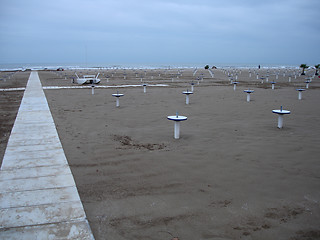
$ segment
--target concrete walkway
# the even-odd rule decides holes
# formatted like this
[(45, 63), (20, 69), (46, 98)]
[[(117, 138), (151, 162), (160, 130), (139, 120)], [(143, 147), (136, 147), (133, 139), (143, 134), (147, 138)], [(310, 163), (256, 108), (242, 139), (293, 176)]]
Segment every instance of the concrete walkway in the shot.
[(76, 186), (55, 127), (47, 101), (42, 88), (38, 73), (33, 71), (30, 76), (7, 146), (0, 172), (0, 239), (94, 239), (78, 194)]

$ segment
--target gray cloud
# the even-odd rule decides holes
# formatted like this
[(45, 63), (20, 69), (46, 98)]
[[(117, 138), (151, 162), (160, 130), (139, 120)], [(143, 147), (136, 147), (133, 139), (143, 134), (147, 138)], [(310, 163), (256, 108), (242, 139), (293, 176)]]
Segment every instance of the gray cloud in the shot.
[(263, 1), (247, 0), (240, 1), (204, 0), (200, 2), (193, 0), (156, 0), (152, 1), (142, 0), (137, 1), (129, 0), (94, 0), (46, 1), (32, 0), (28, 1), (18, 0), (2, 0), (0, 10), (0, 62), (83, 62), (85, 48), (88, 53), (88, 62), (112, 62), (133, 63), (138, 62), (169, 63), (176, 62), (180, 63), (217, 62), (252, 63), (277, 63), (298, 64), (302, 62), (314, 64), (319, 62), (320, 51), (317, 46), (320, 39), (319, 19), (316, 0), (267, 0)]

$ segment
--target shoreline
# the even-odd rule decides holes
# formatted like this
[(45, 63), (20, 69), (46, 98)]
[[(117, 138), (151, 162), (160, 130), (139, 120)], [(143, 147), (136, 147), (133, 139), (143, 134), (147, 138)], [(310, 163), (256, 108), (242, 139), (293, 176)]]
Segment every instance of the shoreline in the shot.
[[(148, 70), (165, 69), (200, 69), (207, 65), (206, 63), (184, 64), (88, 64), (90, 65), (73, 63), (60, 64), (56, 63), (48, 64), (41, 64), (15, 63), (10, 64), (0, 64), (0, 71), (22, 71), (27, 69), (38, 70), (55, 70), (59, 68), (63, 68), (67, 70), (81, 70), (90, 69), (95, 70), (102, 69), (100, 70), (122, 69), (126, 69), (128, 70), (133, 69), (137, 70), (142, 69)], [(261, 65), (261, 69), (299, 69), (299, 64), (258, 64), (244, 64), (224, 63), (210, 64), (210, 69), (214, 66), (220, 69), (226, 68), (227, 69), (258, 69), (258, 65)]]

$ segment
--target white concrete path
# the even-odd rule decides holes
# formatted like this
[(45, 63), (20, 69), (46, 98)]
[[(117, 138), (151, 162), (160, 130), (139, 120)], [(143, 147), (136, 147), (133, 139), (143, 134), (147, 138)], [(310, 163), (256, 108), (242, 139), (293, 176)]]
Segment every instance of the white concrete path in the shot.
[(76, 186), (55, 127), (55, 126), (37, 71), (32, 71), (8, 142), (0, 172), (0, 239), (86, 239), (94, 239), (78, 194)]

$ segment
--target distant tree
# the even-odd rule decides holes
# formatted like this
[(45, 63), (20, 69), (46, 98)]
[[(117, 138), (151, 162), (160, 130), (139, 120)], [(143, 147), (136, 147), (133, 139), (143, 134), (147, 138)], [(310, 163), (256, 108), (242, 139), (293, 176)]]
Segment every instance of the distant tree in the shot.
[(320, 64), (316, 64), (318, 65), (315, 65), (316, 71), (315, 75), (318, 75), (318, 71), (320, 67)]
[(207, 65), (203, 68), (208, 69), (209, 69), (209, 65)]
[(306, 68), (310, 67), (306, 65), (308, 64), (302, 64), (301, 63), (300, 68), (302, 68), (302, 72), (301, 75), (305, 75), (305, 72), (304, 72)]

